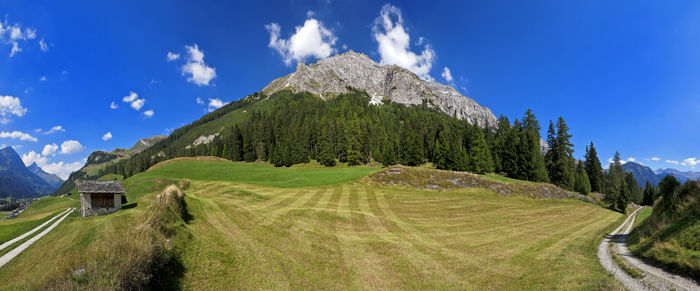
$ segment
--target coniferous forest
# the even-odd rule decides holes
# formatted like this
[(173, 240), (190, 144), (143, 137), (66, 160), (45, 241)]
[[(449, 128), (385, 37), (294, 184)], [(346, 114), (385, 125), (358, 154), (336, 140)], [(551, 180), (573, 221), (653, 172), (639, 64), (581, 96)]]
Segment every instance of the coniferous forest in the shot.
[[(592, 142), (587, 148), (584, 162), (574, 158), (570, 130), (564, 119), (560, 116), (556, 122), (549, 121), (545, 146), (541, 143), (540, 124), (532, 110), (527, 110), (522, 117), (511, 122), (507, 117), (501, 115), (496, 124), (488, 124), (483, 127), (453, 117), (434, 109), (428, 104), (408, 106), (387, 101), (379, 106), (369, 104), (370, 98), (365, 92), (350, 88), (352, 92), (325, 100), (308, 93), (278, 92), (269, 97), (259, 93), (229, 104), (193, 123), (174, 131), (169, 137), (138, 154), (105, 167), (98, 175), (119, 174), (126, 178), (143, 171), (161, 161), (182, 156), (214, 156), (236, 161), (265, 161), (277, 166), (290, 166), (315, 160), (328, 168), (342, 163), (352, 166), (370, 164), (418, 166), (430, 163), (437, 169), (483, 173), (501, 173), (513, 178), (537, 182), (549, 182), (565, 189), (585, 194), (592, 191), (604, 193), (612, 208), (623, 211), (629, 202), (643, 202), (642, 191), (621, 168), (618, 153), (608, 172), (604, 171)], [(179, 147), (171, 146), (188, 131), (240, 108), (247, 108), (238, 112), (246, 117), (221, 129), (211, 142), (194, 146)], [(254, 109), (250, 109), (253, 103), (260, 103)]]

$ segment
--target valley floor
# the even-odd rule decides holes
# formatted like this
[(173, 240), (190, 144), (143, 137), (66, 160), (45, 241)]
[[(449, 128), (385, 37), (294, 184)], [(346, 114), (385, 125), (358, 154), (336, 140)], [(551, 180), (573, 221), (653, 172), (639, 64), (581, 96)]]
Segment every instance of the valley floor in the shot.
[[(182, 269), (176, 284), (183, 289), (439, 289), (619, 289), (623, 288), (598, 262), (595, 252), (604, 234), (611, 231), (625, 219), (622, 215), (592, 204), (572, 199), (536, 199), (520, 197), (507, 197), (479, 188), (439, 191), (377, 185), (364, 180), (344, 181), (334, 178), (325, 183), (317, 182), (326, 178), (298, 180), (286, 184), (280, 180), (294, 172), (310, 174), (320, 170), (300, 168), (279, 169), (241, 163), (189, 161), (185, 164), (173, 163), (135, 176), (125, 181), (129, 200), (138, 202), (138, 206), (111, 215), (82, 219), (73, 215), (45, 237), (0, 270), (0, 286), (5, 289), (39, 289), (55, 278), (68, 276), (81, 266), (64, 263), (81, 256), (83, 250), (117, 242), (104, 241), (116, 237), (127, 239), (125, 235), (151, 204), (163, 184), (182, 179), (190, 179), (185, 191), (188, 222), (180, 227), (183, 234), (173, 238)], [(209, 169), (218, 168), (222, 172), (212, 179), (202, 176), (187, 176), (178, 168), (196, 172), (198, 167)], [(250, 176), (240, 174), (248, 167), (258, 174)], [(236, 171), (227, 177), (226, 171)], [(357, 172), (356, 167), (345, 171)], [(342, 173), (328, 172), (339, 177)]]

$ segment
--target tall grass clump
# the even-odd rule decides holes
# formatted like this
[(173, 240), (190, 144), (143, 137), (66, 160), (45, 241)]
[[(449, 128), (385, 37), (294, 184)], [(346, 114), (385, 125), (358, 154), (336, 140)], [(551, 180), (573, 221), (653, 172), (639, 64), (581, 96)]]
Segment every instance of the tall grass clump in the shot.
[(176, 185), (170, 185), (164, 189), (162, 193), (158, 195), (152, 205), (146, 212), (140, 223), (126, 232), (118, 232), (108, 235), (105, 239), (99, 240), (86, 247), (80, 255), (67, 263), (61, 276), (47, 282), (43, 289), (65, 290), (70, 289), (115, 290), (168, 289), (178, 289), (177, 279), (183, 270), (175, 247), (171, 239), (175, 234), (177, 229), (184, 225), (187, 211), (184, 199), (184, 194)]

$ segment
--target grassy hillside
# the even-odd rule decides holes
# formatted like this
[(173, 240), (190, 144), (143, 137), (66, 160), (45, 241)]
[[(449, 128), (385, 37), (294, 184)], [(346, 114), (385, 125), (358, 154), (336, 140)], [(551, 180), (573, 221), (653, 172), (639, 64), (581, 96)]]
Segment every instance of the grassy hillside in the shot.
[(630, 239), (630, 248), (636, 255), (655, 263), (664, 265), (675, 271), (700, 279), (700, 186), (698, 182), (691, 181), (669, 192), (656, 202), (653, 211), (645, 209), (639, 216), (645, 218), (631, 234)]
[[(621, 222), (622, 215), (576, 199), (538, 199), (504, 196), (479, 187), (440, 191), (381, 185), (364, 176), (379, 169), (362, 167), (328, 169), (309, 165), (277, 168), (264, 164), (203, 160), (179, 160), (160, 164), (152, 169), (124, 180), (129, 199), (139, 205), (111, 215), (82, 219), (73, 214), (51, 233), (0, 270), (0, 285), (7, 289), (29, 289), (47, 287), (53, 282), (93, 288), (118, 282), (119, 273), (113, 270), (102, 279), (93, 256), (98, 249), (121, 244), (132, 246), (125, 238), (153, 212), (156, 195), (172, 182), (184, 188), (184, 219), (171, 229), (172, 250), (165, 252), (177, 255), (168, 261), (172, 287), (188, 289), (369, 289), (564, 289), (621, 288), (598, 263), (595, 252), (602, 235)], [(125, 262), (119, 258), (98, 256), (104, 262)], [(90, 275), (71, 275), (80, 268), (91, 270)]]

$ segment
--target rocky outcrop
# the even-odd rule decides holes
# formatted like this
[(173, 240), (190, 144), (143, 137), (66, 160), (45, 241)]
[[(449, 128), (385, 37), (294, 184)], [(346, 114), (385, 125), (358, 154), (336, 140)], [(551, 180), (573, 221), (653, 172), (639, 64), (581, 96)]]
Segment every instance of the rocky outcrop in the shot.
[(410, 71), (395, 65), (381, 65), (373, 61), (367, 55), (351, 51), (322, 60), (314, 64), (306, 65), (299, 62), (296, 72), (274, 80), (261, 91), (268, 96), (280, 90), (287, 89), (296, 92), (308, 91), (325, 99), (331, 98), (336, 95), (349, 92), (348, 86), (365, 91), (370, 95), (372, 104), (380, 104), (386, 100), (408, 105), (413, 104), (424, 104), (440, 110), (448, 114), (483, 126), (487, 124), (495, 125), (497, 120), (493, 113), (488, 108), (481, 106), (473, 100), (462, 95), (452, 87), (432, 81), (423, 80)]

